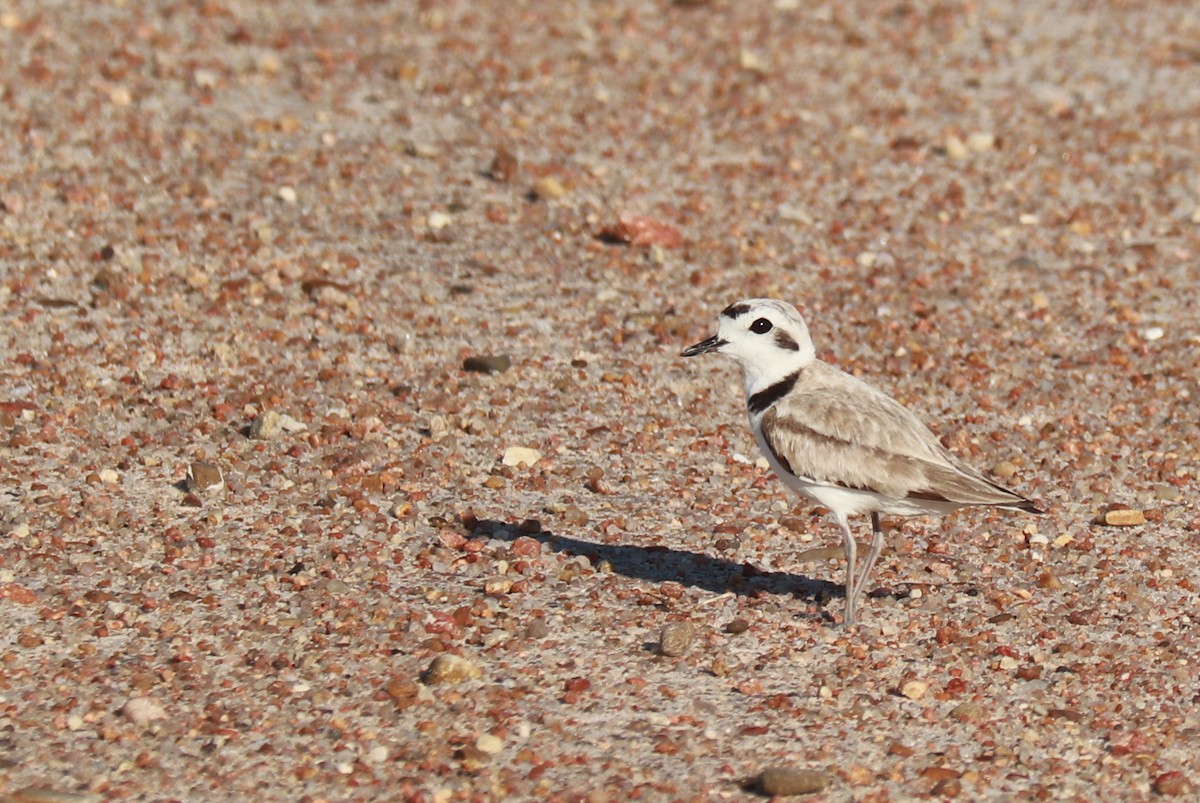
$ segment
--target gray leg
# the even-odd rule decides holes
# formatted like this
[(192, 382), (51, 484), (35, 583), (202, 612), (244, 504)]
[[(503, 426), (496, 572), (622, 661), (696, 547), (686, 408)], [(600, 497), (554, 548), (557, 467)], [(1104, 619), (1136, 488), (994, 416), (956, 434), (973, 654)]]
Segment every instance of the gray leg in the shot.
[(848, 627), (855, 624), (856, 602), (854, 593), (857, 546), (845, 514), (835, 512), (834, 517), (843, 533), (846, 562), (845, 611), (843, 624)]
[(877, 512), (871, 514), (873, 537), (872, 544), (860, 574), (854, 581), (854, 593), (856, 597), (865, 592), (867, 581), (883, 548), (884, 542), (880, 518)]

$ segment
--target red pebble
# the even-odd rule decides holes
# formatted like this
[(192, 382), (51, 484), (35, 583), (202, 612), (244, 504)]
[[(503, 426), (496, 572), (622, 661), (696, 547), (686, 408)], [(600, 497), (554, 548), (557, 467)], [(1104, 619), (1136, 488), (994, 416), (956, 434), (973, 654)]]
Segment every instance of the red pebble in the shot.
[(439, 530), (438, 537), (441, 544), (452, 549), (461, 549), (467, 541), (467, 537), (456, 531), (447, 529)]
[(1170, 771), (1160, 775), (1154, 780), (1153, 787), (1156, 793), (1163, 796), (1182, 796), (1190, 794), (1195, 790), (1187, 777), (1180, 771)]
[(607, 228), (602, 232), (602, 236), (608, 239), (641, 247), (657, 245), (666, 248), (675, 248), (681, 246), (684, 239), (677, 228), (649, 217), (622, 213), (616, 224)]
[(567, 680), (564, 685), (566, 692), (581, 693), (589, 690), (591, 685), (590, 680), (583, 677), (575, 677)]
[(511, 547), (514, 555), (518, 555), (526, 557), (537, 556), (541, 554), (542, 548), (541, 542), (533, 538), (526, 536), (521, 536), (514, 540)]
[(23, 586), (13, 583), (0, 584), (0, 599), (10, 600), (19, 604), (34, 604), (37, 600), (37, 596), (35, 592)]

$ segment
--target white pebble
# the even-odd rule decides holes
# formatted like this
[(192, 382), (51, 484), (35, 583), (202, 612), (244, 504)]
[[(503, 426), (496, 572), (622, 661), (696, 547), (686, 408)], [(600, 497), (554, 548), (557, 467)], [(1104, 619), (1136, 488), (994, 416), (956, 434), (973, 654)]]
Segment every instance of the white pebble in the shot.
[(1152, 327), (1143, 331), (1142, 334), (1143, 339), (1147, 341), (1156, 341), (1160, 339), (1164, 336), (1165, 332), (1162, 327)]
[(381, 745), (377, 745), (370, 750), (366, 756), (367, 760), (372, 763), (381, 763), (387, 760), (389, 756), (389, 752), (387, 748)]
[(154, 698), (142, 696), (129, 699), (121, 709), (122, 714), (133, 723), (139, 725), (145, 725), (153, 721), (165, 719), (167, 715), (166, 711), (160, 702)]
[(503, 741), (495, 735), (489, 733), (485, 733), (478, 737), (475, 747), (482, 752), (490, 755), (498, 753), (503, 749)]
[(430, 229), (435, 230), (440, 230), (448, 226), (451, 222), (451, 218), (446, 214), (439, 211), (434, 211), (429, 214), (427, 218), (427, 224)]
[(298, 198), (296, 190), (290, 186), (283, 186), (278, 189), (277, 194), (280, 200), (286, 203), (291, 204), (296, 203)]
[(540, 460), (542, 456), (540, 452), (531, 448), (516, 446), (511, 446), (506, 449), (503, 455), (502, 460), (503, 465), (513, 467), (524, 465), (531, 466)]
[(778, 219), (782, 221), (797, 223), (805, 225), (812, 225), (813, 219), (802, 206), (795, 204), (788, 204), (786, 203), (779, 206), (776, 213)]
[(752, 72), (763, 73), (767, 73), (767, 67), (764, 61), (754, 52), (746, 48), (742, 48), (739, 54), (739, 64), (742, 69)]
[(111, 468), (101, 469), (98, 475), (102, 482), (112, 484), (119, 482), (120, 477), (117, 471)]
[(211, 89), (217, 84), (219, 77), (215, 71), (208, 69), (196, 69), (193, 74), (193, 81), (196, 87), (202, 89)]
[(966, 147), (971, 151), (975, 153), (982, 153), (990, 150), (994, 147), (995, 141), (995, 135), (990, 133), (982, 132), (973, 132), (968, 137), (966, 143)]
[(965, 160), (971, 156), (967, 146), (958, 136), (952, 135), (947, 138), (945, 145), (946, 152), (951, 158), (960, 161)]

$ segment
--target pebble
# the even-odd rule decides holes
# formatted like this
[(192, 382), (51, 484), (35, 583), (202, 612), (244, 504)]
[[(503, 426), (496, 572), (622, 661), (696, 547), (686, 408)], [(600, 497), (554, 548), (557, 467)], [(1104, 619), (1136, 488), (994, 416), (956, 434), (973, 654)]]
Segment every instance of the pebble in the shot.
[(695, 626), (690, 622), (684, 621), (668, 623), (660, 632), (659, 645), (659, 650), (662, 655), (670, 657), (679, 657), (686, 653), (695, 637)]
[(929, 687), (928, 683), (920, 680), (911, 679), (906, 681), (900, 685), (899, 690), (900, 694), (909, 699), (914, 700), (919, 700), (923, 698), (927, 692)]
[(503, 741), (498, 737), (490, 733), (484, 733), (476, 739), (475, 747), (482, 752), (491, 755), (498, 753), (503, 749)]
[(741, 618), (730, 620), (724, 627), (724, 632), (735, 635), (743, 633), (750, 629), (750, 625), (748, 621)]
[(744, 70), (761, 74), (766, 74), (768, 70), (766, 63), (754, 52), (746, 48), (742, 48), (739, 53), (739, 66)]
[(525, 638), (531, 640), (539, 640), (549, 635), (551, 631), (547, 623), (542, 619), (534, 619), (525, 627), (524, 634)]
[(679, 230), (672, 226), (649, 217), (622, 213), (619, 217), (617, 223), (604, 229), (600, 236), (614, 242), (624, 243), (639, 247), (660, 246), (664, 248), (676, 248), (682, 245), (683, 239)]
[(966, 701), (956, 706), (949, 712), (949, 716), (956, 721), (975, 724), (981, 722), (986, 718), (984, 710), (980, 704), (972, 701)]
[(1040, 588), (1051, 590), (1061, 590), (1063, 586), (1062, 582), (1054, 575), (1049, 572), (1045, 572), (1039, 576), (1037, 583)]
[(531, 448), (516, 446), (511, 446), (506, 449), (501, 460), (504, 466), (515, 467), (524, 465), (531, 466), (538, 462), (542, 456), (540, 452)]
[(1001, 479), (1009, 479), (1017, 473), (1018, 469), (1016, 465), (1009, 461), (1005, 460), (998, 463), (993, 467), (992, 472), (995, 476)]
[(1104, 512), (1095, 522), (1110, 526), (1125, 527), (1142, 525), (1146, 523), (1146, 518), (1142, 510), (1117, 509)]
[(956, 135), (950, 135), (945, 142), (945, 147), (947, 155), (952, 159), (960, 161), (970, 158), (970, 152), (967, 145)]
[(571, 525), (580, 527), (589, 523), (590, 518), (586, 512), (574, 505), (569, 505), (562, 513), (564, 521)]
[(120, 477), (117, 471), (110, 468), (100, 470), (98, 474), (101, 481), (108, 484), (113, 484), (119, 481)]
[(503, 595), (509, 593), (515, 582), (507, 578), (495, 578), (486, 581), (484, 585), (485, 594), (496, 596)]
[(274, 438), (281, 432), (292, 433), (307, 431), (308, 426), (304, 423), (295, 419), (289, 415), (272, 410), (267, 410), (256, 417), (252, 422), (249, 429), (249, 436), (254, 439), (267, 440)]
[(422, 679), (427, 685), (454, 684), (481, 677), (483, 672), (479, 667), (463, 658), (447, 653), (443, 653), (435, 657), (423, 675)]
[(256, 59), (256, 69), (260, 72), (266, 75), (275, 75), (281, 72), (284, 66), (283, 60), (276, 53), (267, 53), (260, 56)]
[(37, 602), (38, 598), (36, 593), (30, 589), (16, 583), (7, 581), (0, 584), (0, 600), (6, 600), (15, 602), (19, 604), (33, 604)]
[(519, 161), (516, 156), (501, 146), (495, 153), (489, 171), (489, 175), (493, 180), (506, 183), (516, 178), (519, 172)]
[(994, 134), (986, 132), (973, 132), (967, 137), (966, 146), (971, 152), (978, 153), (983, 153), (989, 151), (995, 146), (996, 138)]
[(449, 215), (439, 211), (434, 211), (429, 214), (426, 221), (428, 228), (434, 231), (439, 231), (449, 226), (452, 221)]
[(278, 198), (285, 203), (290, 204), (295, 204), (298, 199), (297, 191), (292, 186), (283, 186), (278, 189), (277, 194)]
[(403, 701), (414, 700), (419, 696), (419, 688), (416, 683), (406, 679), (397, 678), (390, 681), (385, 688), (386, 693), (391, 699)]
[(431, 159), (440, 155), (441, 149), (437, 146), (431, 143), (414, 140), (410, 140), (405, 143), (405, 150), (408, 155), (424, 159)]
[(568, 192), (563, 184), (557, 179), (553, 177), (544, 177), (535, 182), (532, 188), (532, 193), (534, 197), (540, 200), (550, 200), (562, 197)]
[(225, 484), (222, 472), (216, 464), (200, 461), (190, 463), (187, 472), (186, 486), (188, 491), (194, 494), (205, 493), (214, 493), (223, 489)]
[(484, 355), (467, 357), (463, 362), (463, 369), (469, 372), (484, 373), (498, 373), (508, 370), (512, 364), (511, 357), (505, 353), (497, 355)]
[(806, 225), (811, 225), (815, 222), (812, 217), (805, 208), (797, 204), (792, 204), (786, 203), (780, 205), (776, 211), (776, 218), (781, 221)]
[[(1156, 499), (1163, 501), (1179, 501), (1182, 497), (1182, 493), (1177, 487), (1169, 485), (1156, 485), (1153, 490)], [(103, 471), (100, 476), (103, 478)]]
[(767, 795), (790, 796), (815, 793), (824, 790), (831, 782), (830, 774), (822, 771), (803, 768), (787, 767), (771, 767), (763, 770), (759, 775), (756, 784), (760, 793)]
[(124, 705), (121, 710), (122, 715), (137, 725), (145, 725), (151, 722), (168, 718), (166, 711), (158, 700), (152, 697), (131, 697)]
[(1178, 771), (1170, 771), (1157, 776), (1153, 783), (1153, 788), (1156, 793), (1162, 796), (1178, 796), (1191, 795), (1195, 790), (1186, 775)]
[(201, 68), (193, 71), (192, 76), (193, 83), (197, 88), (204, 89), (211, 89), (215, 87), (219, 79), (218, 73), (214, 70)]
[(250, 425), (249, 434), (251, 438), (261, 440), (268, 440), (276, 436), (281, 431), (280, 414), (273, 410), (267, 410), (256, 417)]

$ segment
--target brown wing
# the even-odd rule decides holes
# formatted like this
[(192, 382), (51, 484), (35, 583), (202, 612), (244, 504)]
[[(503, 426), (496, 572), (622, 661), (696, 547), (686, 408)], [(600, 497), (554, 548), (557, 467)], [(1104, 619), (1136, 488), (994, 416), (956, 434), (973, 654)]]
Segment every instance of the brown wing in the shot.
[(939, 500), (960, 504), (1006, 505), (1022, 508), (1028, 501), (987, 480), (955, 459), (913, 414), (886, 395), (844, 374), (837, 378), (847, 383), (840, 394), (837, 387), (822, 386), (811, 390), (799, 388), (766, 412), (762, 424), (764, 437), (776, 458), (796, 475), (824, 484), (871, 491), (890, 497)]

